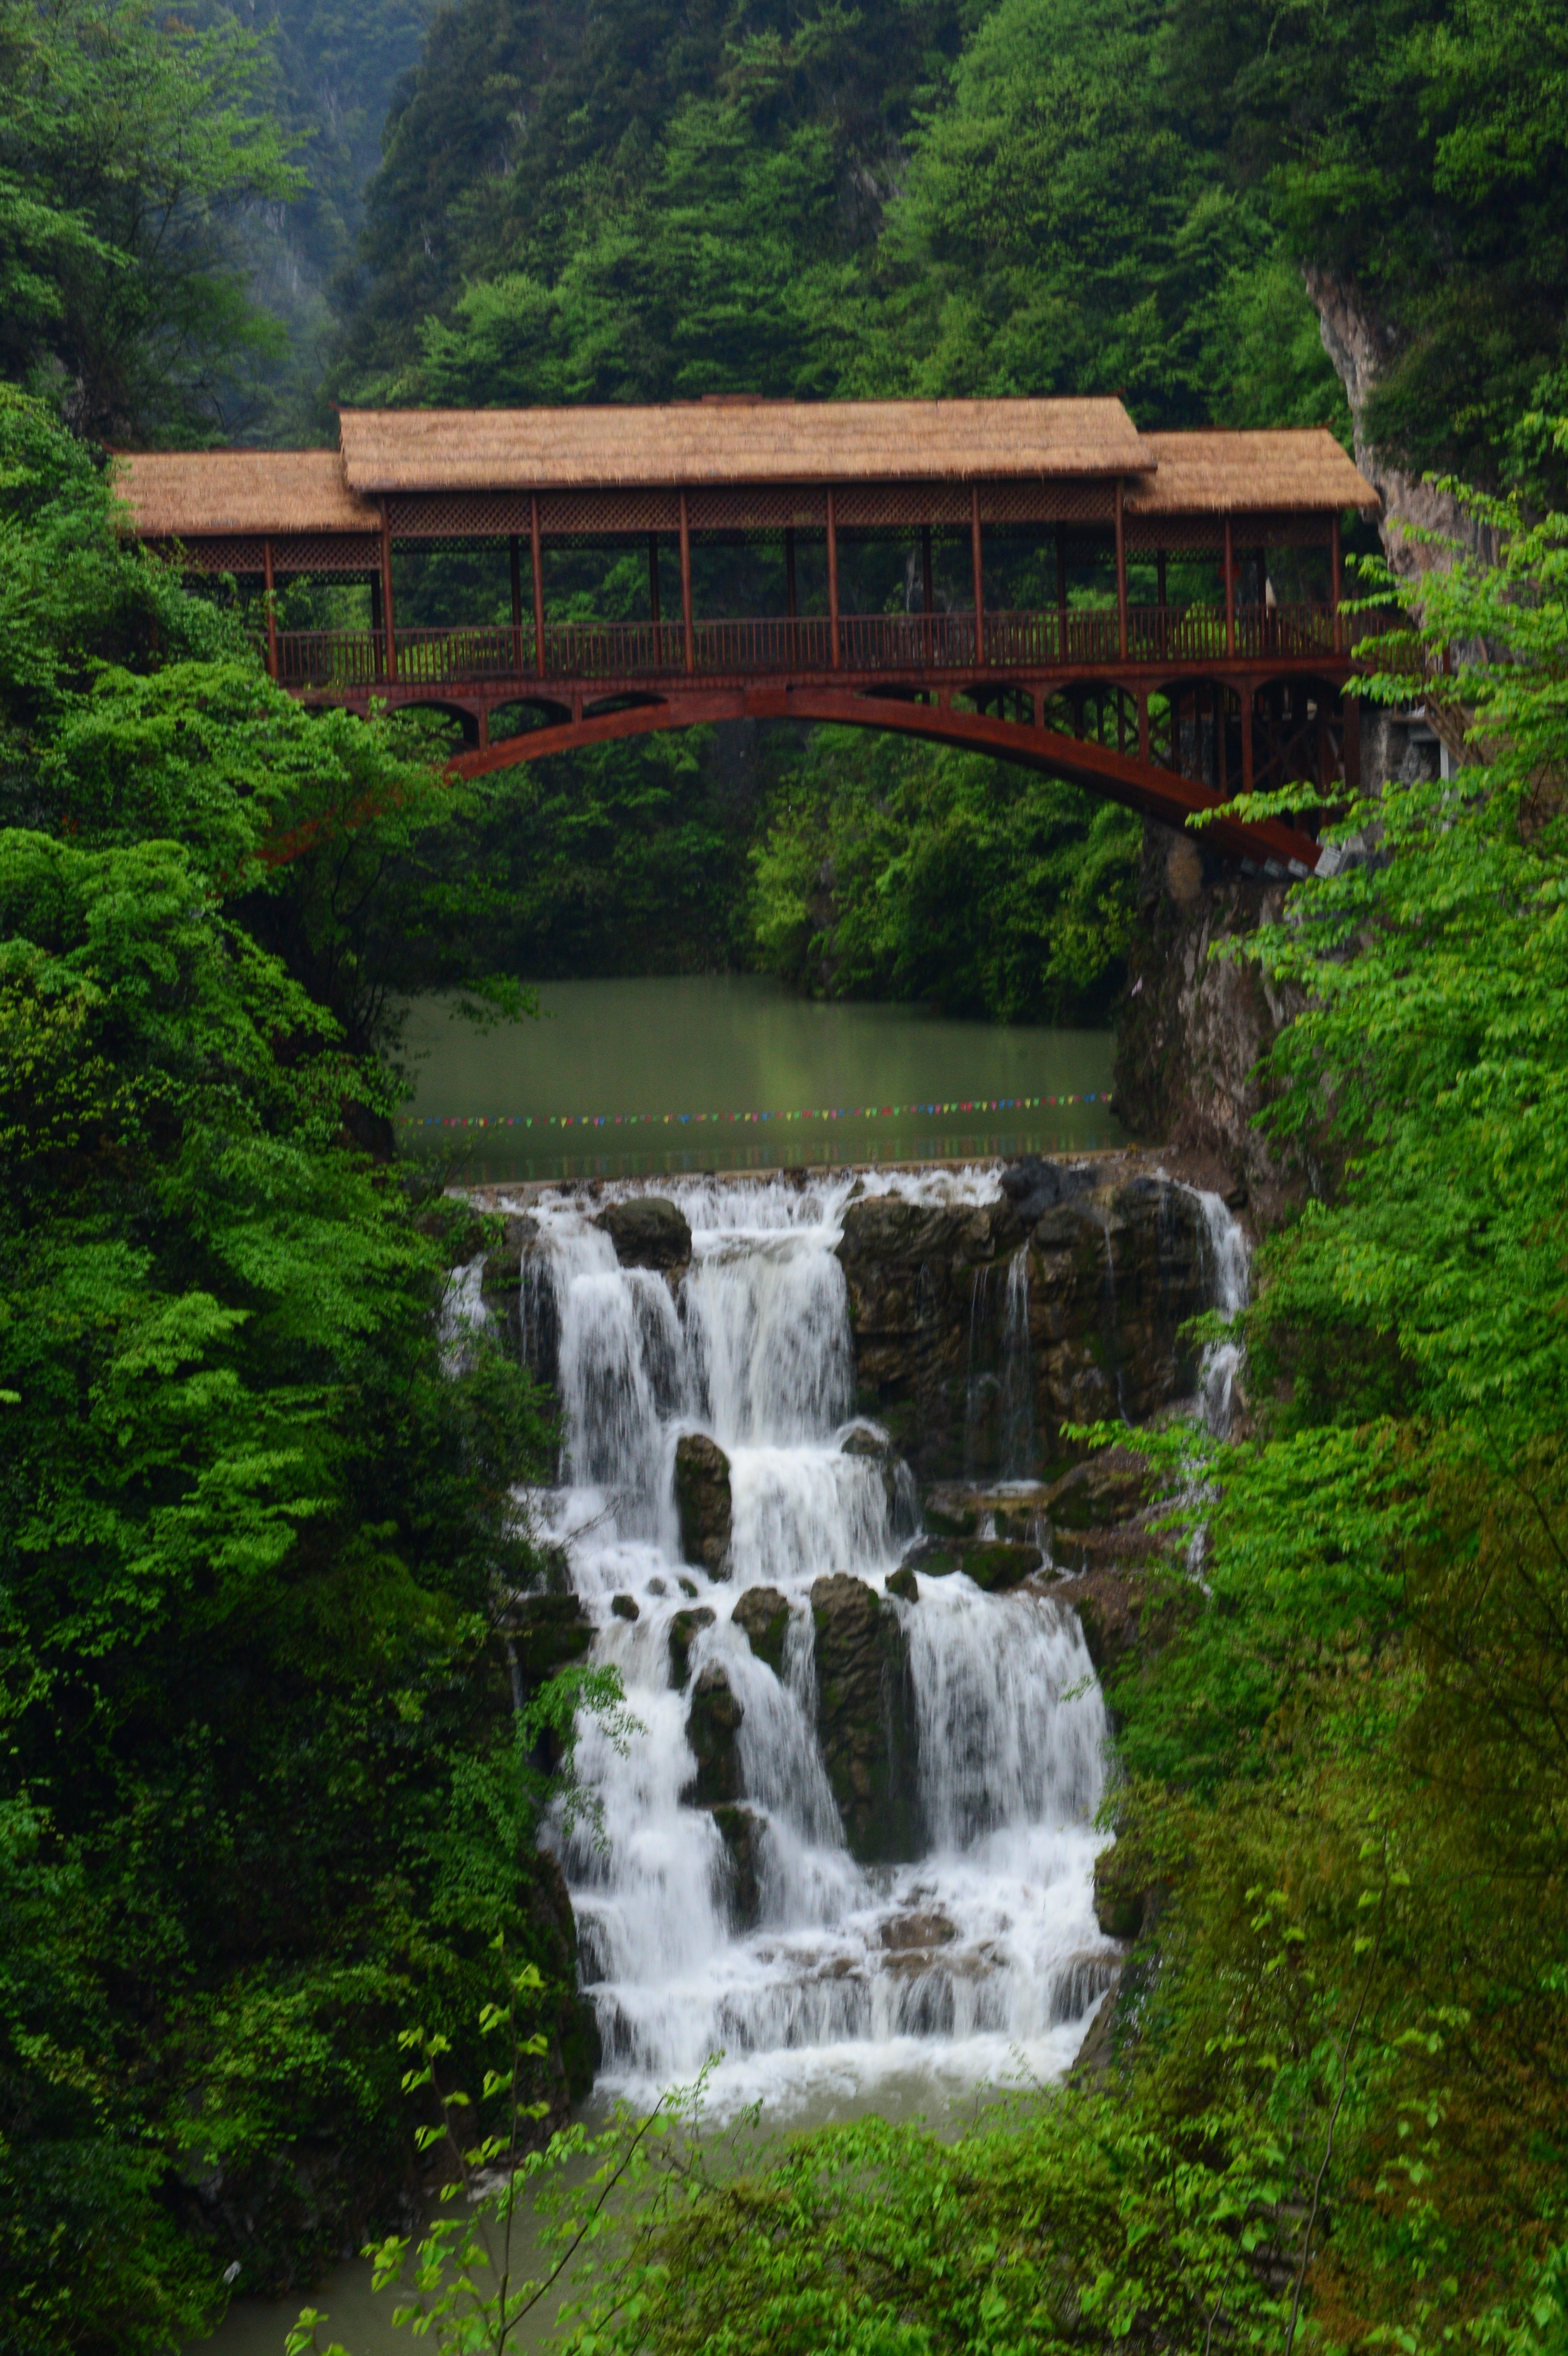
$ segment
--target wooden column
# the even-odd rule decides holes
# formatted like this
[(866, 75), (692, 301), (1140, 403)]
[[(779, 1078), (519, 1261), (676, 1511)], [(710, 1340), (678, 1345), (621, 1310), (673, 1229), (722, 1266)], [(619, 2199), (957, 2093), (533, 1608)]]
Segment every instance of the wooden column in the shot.
[(538, 676), (544, 677), (546, 670), (545, 612), (542, 571), (542, 551), (539, 498), (537, 494), (530, 494), (530, 545), (535, 646), (535, 669)]
[(1226, 742), (1227, 711), (1227, 691), (1222, 686), (1217, 685), (1214, 693), (1215, 767), (1217, 789), (1223, 798), (1229, 797), (1228, 764)]
[(1232, 518), (1227, 514), (1224, 524), (1223, 556), (1225, 582), (1225, 622), (1227, 656), (1233, 658), (1235, 650), (1235, 594), (1233, 530)]
[(513, 664), (515, 671), (520, 675), (523, 669), (521, 573), (520, 569), (520, 543), (517, 536), (514, 534), (509, 537), (508, 547), (510, 579), (511, 621), (513, 638)]
[(1151, 759), (1149, 710), (1147, 691), (1140, 690), (1136, 697), (1138, 755), (1141, 761), (1147, 764)]
[(267, 645), (267, 668), (269, 676), (275, 681), (279, 675), (279, 666), (275, 601), (275, 584), (272, 538), (263, 539), (263, 573)]
[(931, 528), (929, 524), (921, 527), (923, 612), (929, 616), (933, 612), (933, 584), (932, 534)]
[(1342, 591), (1342, 558), (1340, 517), (1337, 510), (1331, 519), (1331, 600), (1333, 611), (1333, 647), (1336, 653), (1341, 652), (1343, 644), (1343, 628), (1339, 612)]
[(840, 648), (836, 504), (835, 489), (830, 486), (827, 492), (827, 512), (826, 537), (828, 587), (831, 664), (837, 669), (840, 664)]
[(1359, 697), (1347, 693), (1342, 704), (1344, 771), (1347, 789), (1353, 794), (1359, 793), (1360, 787), (1360, 734)]
[(1254, 696), (1250, 686), (1243, 691), (1241, 701), (1242, 722), (1241, 751), (1242, 755), (1242, 793), (1250, 795), (1253, 789), (1254, 769), (1253, 729), (1254, 712)]
[(688, 674), (695, 669), (695, 653), (690, 551), (689, 510), (688, 494), (683, 488), (679, 493), (678, 507), (684, 665)]
[(1126, 565), (1123, 482), (1118, 477), (1115, 489), (1115, 526), (1119, 658), (1125, 661), (1128, 653), (1128, 615)]
[(1159, 617), (1157, 626), (1157, 644), (1161, 657), (1165, 654), (1168, 638), (1168, 629), (1167, 617), (1168, 594), (1167, 552), (1163, 547), (1157, 550), (1157, 606)]
[(381, 584), (379, 571), (371, 573), (369, 580), (372, 632), (379, 637), (383, 626)]
[(795, 532), (794, 527), (786, 527), (784, 532), (784, 546), (786, 615), (792, 622), (797, 618), (798, 605)]
[(395, 682), (397, 675), (395, 640), (395, 616), (391, 572), (391, 545), (388, 503), (384, 497), (380, 502), (380, 526), (381, 546), (380, 556), (381, 593), (384, 640), (384, 676), (389, 682)]
[(971, 532), (973, 588), (976, 639), (975, 657), (976, 663), (984, 663), (986, 659), (983, 589), (983, 558), (978, 484), (973, 484), (971, 491)]
[(1065, 666), (1069, 659), (1067, 571), (1063, 527), (1059, 522), (1056, 528), (1056, 559), (1060, 660)]

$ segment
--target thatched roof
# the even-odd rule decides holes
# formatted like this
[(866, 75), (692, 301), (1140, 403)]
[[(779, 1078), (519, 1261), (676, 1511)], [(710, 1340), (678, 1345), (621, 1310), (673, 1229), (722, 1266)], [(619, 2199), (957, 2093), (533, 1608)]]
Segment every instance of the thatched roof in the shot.
[(250, 450), (123, 454), (117, 459), (118, 488), (132, 509), (139, 536), (152, 540), (236, 534), (276, 535), (379, 530), (379, 510), (375, 502), (362, 498), (347, 485), (338, 451), (278, 452)]
[(1154, 475), (1128, 489), (1127, 513), (1142, 517), (1355, 509), (1371, 516), (1381, 512), (1381, 498), (1327, 428), (1243, 432), (1202, 431), (1147, 434), (1140, 438), (1143, 449), (1155, 463)]
[(461, 411), (341, 411), (340, 430), (346, 480), (362, 492), (580, 488), (627, 485), (794, 484), (1136, 475), (1149, 466), (1127, 412), (1115, 399), (810, 402), (720, 400), (664, 406)]

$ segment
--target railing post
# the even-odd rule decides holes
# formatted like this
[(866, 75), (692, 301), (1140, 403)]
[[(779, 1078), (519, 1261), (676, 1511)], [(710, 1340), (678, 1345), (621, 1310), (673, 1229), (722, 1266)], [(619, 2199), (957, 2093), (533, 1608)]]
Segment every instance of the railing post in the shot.
[(1065, 547), (1062, 524), (1059, 521), (1056, 527), (1056, 560), (1060, 654), (1061, 662), (1064, 667), (1069, 661), (1068, 598)]
[(840, 667), (840, 648), (837, 560), (836, 521), (836, 497), (834, 488), (829, 485), (827, 493), (826, 541), (828, 581), (830, 651), (831, 665), (835, 668)]
[(688, 500), (687, 491), (683, 488), (678, 494), (678, 519), (684, 653), (684, 666), (688, 674), (695, 669), (695, 656)]
[(1337, 509), (1331, 517), (1331, 576), (1332, 642), (1333, 651), (1337, 654), (1343, 650), (1343, 628), (1339, 611), (1342, 593), (1342, 567), (1341, 528), (1339, 513)]
[(530, 546), (535, 644), (535, 673), (541, 678), (546, 674), (545, 614), (542, 572), (542, 551), (539, 506), (537, 492), (530, 495)]
[(269, 676), (276, 682), (279, 676), (279, 657), (275, 604), (275, 589), (272, 542), (270, 536), (263, 539), (263, 572), (267, 642), (267, 668)]
[(977, 665), (986, 661), (983, 595), (983, 562), (979, 490), (977, 482), (971, 486), (971, 531), (973, 587), (975, 619), (975, 659)]
[(1235, 650), (1235, 591), (1233, 549), (1233, 529), (1232, 518), (1227, 513), (1224, 522), (1223, 557), (1225, 578), (1225, 641), (1227, 657), (1233, 658)]
[(1115, 525), (1119, 659), (1125, 662), (1128, 652), (1127, 584), (1123, 481), (1118, 477), (1115, 488)]
[(397, 663), (395, 639), (395, 619), (391, 569), (391, 546), (389, 503), (383, 496), (380, 502), (381, 535), (380, 566), (381, 570), (381, 597), (384, 639), (384, 674), (388, 683), (395, 683), (397, 677)]
[(511, 621), (513, 637), (512, 658), (514, 671), (520, 676), (523, 670), (520, 550), (518, 537), (514, 533), (509, 539), (510, 587), (511, 596)]

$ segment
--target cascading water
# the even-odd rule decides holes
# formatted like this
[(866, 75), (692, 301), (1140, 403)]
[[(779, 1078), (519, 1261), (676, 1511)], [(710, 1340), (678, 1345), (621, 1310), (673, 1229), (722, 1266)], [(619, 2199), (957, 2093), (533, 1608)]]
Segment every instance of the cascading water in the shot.
[[(819, 1747), (810, 1589), (816, 1579), (847, 1571), (882, 1596), (915, 1521), (912, 1491), (889, 1481), (881, 1457), (853, 1452), (853, 1371), (845, 1280), (833, 1249), (850, 1179), (827, 1186), (689, 1183), (670, 1189), (693, 1228), (692, 1261), (675, 1298), (662, 1275), (618, 1266), (610, 1240), (569, 1200), (539, 1205), (547, 1303), (536, 1265), (525, 1314), (553, 1319), (564, 1417), (562, 1486), (534, 1501), (549, 1535), (565, 1542), (574, 1586), (596, 1628), (594, 1658), (616, 1664), (641, 1729), (623, 1753), (593, 1725), (581, 1737), (578, 1770), (601, 1804), (603, 1842), (580, 1825), (561, 1844), (579, 1923), (582, 1975), (601, 2020), (604, 2087), (643, 2102), (722, 2051), (709, 2099), (722, 2112), (763, 2095), (774, 2115), (1063, 2070), (1115, 1962), (1092, 1908), (1093, 1821), (1102, 1789), (1103, 1703), (1074, 1614), (1034, 1591), (988, 1598), (964, 1578), (919, 1579), (919, 1601), (890, 1600), (901, 1622), (918, 1738), (918, 1806), (928, 1851), (915, 1863), (865, 1868), (851, 1858)], [(734, 1872), (715, 1811), (688, 1799), (698, 1765), (687, 1732), (696, 1681), (717, 1665), (742, 1712), (736, 1740), (746, 1808), (756, 1829), (753, 1924), (734, 1928)], [(707, 1431), (729, 1454), (732, 1505), (729, 1576), (717, 1580), (680, 1560), (673, 1477), (677, 1440)], [(776, 1675), (732, 1616), (743, 1594), (777, 1589), (789, 1612)], [(1027, 1272), (1008, 1275), (1008, 1328), (1027, 1318)], [(671, 1624), (684, 1612), (685, 1678), (672, 1685)], [(964, 1181), (889, 1181), (897, 1192)]]

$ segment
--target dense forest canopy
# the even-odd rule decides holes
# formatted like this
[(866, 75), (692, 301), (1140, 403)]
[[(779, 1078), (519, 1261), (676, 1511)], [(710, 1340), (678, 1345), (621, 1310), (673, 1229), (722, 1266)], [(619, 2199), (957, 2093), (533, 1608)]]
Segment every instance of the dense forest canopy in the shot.
[[(1427, 656), (1476, 734), (1463, 787), (1401, 785), (1350, 819), (1382, 830), (1379, 860), (1299, 887), (1257, 954), (1307, 1008), (1271, 1059), (1272, 1133), (1303, 1207), (1266, 1247), (1248, 1338), (1252, 1426), (1206, 1459), (1189, 1429), (1150, 1440), (1179, 1515), (1209, 1510), (1202, 1583), (1117, 1686), (1119, 1869), (1166, 1904), (1136, 1953), (1140, 2026), (1104, 2080), (950, 2146), (879, 2123), (642, 2180), (647, 2238), (613, 2247), (584, 2347), (891, 2351), (1371, 2348), (1560, 2356), (1568, 2340), (1563, 1256), (1568, 540), (1563, 507), (1568, 13), (1559, 1), (879, 0), (800, 11), (467, 0), (438, 12), (304, 0), (172, 16), (130, 0), (0, 0), (0, 2352), (13, 2356), (156, 2356), (211, 2322), (230, 2293), (304, 2286), (344, 2244), (395, 2222), (417, 2163), (396, 2035), (414, 2019), (480, 2084), (479, 2007), (506, 1994), (494, 1939), (539, 1976), (535, 2091), (556, 2116), (592, 2063), (558, 1887), (533, 1838), (581, 1706), (613, 1710), (613, 1683), (522, 1681), (504, 1599), (560, 1572), (516, 1520), (512, 1492), (549, 1461), (549, 1403), (511, 1359), (443, 1320), (446, 1272), (496, 1236), (388, 1151), (401, 998), (444, 987), (495, 1018), (541, 972), (761, 965), (803, 989), (912, 996), (996, 1018), (1107, 1012), (1135, 931), (1136, 826), (1064, 787), (887, 740), (693, 735), (459, 789), (440, 782), (431, 728), (304, 714), (267, 681), (243, 603), (187, 586), (123, 536), (104, 443), (330, 438), (330, 402), (1122, 390), (1142, 423), (1328, 422), (1389, 476), (1462, 466), (1487, 549), (1426, 589)], [(585, 566), (560, 594), (613, 614), (630, 576)], [(337, 593), (304, 584), (288, 610), (331, 616)]]

